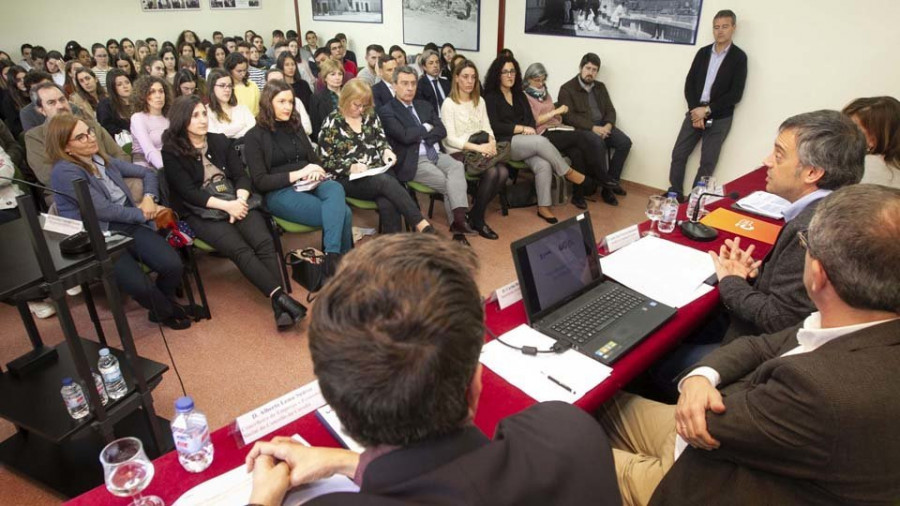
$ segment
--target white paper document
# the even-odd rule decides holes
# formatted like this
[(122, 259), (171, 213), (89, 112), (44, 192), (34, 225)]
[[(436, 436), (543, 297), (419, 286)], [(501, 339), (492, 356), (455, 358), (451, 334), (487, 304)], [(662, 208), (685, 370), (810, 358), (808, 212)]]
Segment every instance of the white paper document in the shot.
[[(192, 488), (177, 499), (173, 506), (243, 506), (248, 504), (252, 490), (252, 474), (247, 472), (246, 466), (242, 465), (234, 469), (200, 484)], [(298, 487), (288, 492), (284, 499), (283, 506), (294, 506), (303, 504), (320, 495), (337, 492), (358, 492), (359, 488), (353, 481), (344, 476), (339, 475)], [(294, 435), (292, 439), (309, 446), (300, 436)]]
[(682, 307), (713, 289), (703, 282), (715, 273), (714, 264), (707, 253), (660, 238), (648, 236), (601, 259), (601, 265), (603, 274), (649, 298), (675, 308)]
[(393, 166), (393, 162), (385, 165), (381, 167), (373, 167), (363, 172), (352, 174), (350, 174), (349, 179), (351, 181), (362, 178), (377, 175), (385, 172)]
[(775, 219), (783, 219), (783, 211), (792, 204), (787, 200), (773, 194), (762, 191), (756, 191), (737, 201), (736, 205), (740, 208), (757, 214)]
[(570, 349), (560, 354), (554, 353), (540, 353), (534, 356), (524, 355), (520, 351), (504, 345), (500, 340), (517, 347), (534, 346), (540, 350), (550, 349), (556, 341), (524, 324), (523, 324), (484, 345), (480, 359), (481, 363), (537, 401), (542, 402), (555, 400), (573, 403), (610, 376), (612, 369), (574, 350)]
[(324, 180), (297, 180), (293, 185), (293, 187), (296, 192), (306, 192), (311, 191), (318, 187)]
[(337, 415), (329, 405), (325, 405), (316, 411), (316, 415), (329, 432), (346, 448), (357, 453), (362, 453), (365, 449), (361, 444), (356, 441), (346, 432)]

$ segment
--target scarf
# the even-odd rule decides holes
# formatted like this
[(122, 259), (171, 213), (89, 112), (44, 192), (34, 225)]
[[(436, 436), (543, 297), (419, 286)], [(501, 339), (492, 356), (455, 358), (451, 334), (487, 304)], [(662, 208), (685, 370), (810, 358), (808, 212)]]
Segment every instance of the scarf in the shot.
[(526, 86), (524, 92), (529, 96), (541, 102), (545, 100), (548, 95), (546, 87), (539, 89), (534, 88), (530, 86)]

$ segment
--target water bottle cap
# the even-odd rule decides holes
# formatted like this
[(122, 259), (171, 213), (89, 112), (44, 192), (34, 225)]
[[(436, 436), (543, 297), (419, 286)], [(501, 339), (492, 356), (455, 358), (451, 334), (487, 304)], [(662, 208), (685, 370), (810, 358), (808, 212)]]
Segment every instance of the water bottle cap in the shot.
[(671, 191), (669, 191), (667, 196), (670, 198), (676, 198), (677, 196), (677, 192)]
[(175, 407), (176, 411), (182, 412), (191, 411), (194, 407), (194, 402), (191, 397), (187, 396), (179, 397), (175, 402)]
[(62, 379), (62, 382), (63, 386), (68, 386), (72, 384), (73, 382), (72, 378), (70, 377), (66, 377)]
[(109, 349), (107, 348), (103, 348), (99, 350), (99, 355), (102, 357), (108, 356), (110, 353)]
[(698, 186), (706, 187), (707, 185), (708, 184), (704, 181), (699, 181), (698, 184)]

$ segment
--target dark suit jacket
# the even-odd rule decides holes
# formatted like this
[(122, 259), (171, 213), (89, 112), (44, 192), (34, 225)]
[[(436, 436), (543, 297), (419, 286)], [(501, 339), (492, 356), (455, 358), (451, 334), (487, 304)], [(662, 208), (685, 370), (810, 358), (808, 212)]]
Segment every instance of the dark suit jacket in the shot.
[[(747, 73), (747, 56), (740, 48), (732, 43), (717, 73), (711, 89), (709, 106), (711, 113), (711, 118), (716, 119), (729, 117), (733, 115), (735, 105), (741, 100), (745, 85)], [(699, 107), (711, 55), (712, 45), (708, 45), (698, 50), (685, 80), (684, 93), (689, 109)]]
[(722, 414), (706, 413), (709, 433), (721, 442), (719, 450), (707, 451), (688, 448), (662, 480), (651, 501), (651, 505), (702, 505), (895, 504), (900, 495), (900, 403), (897, 399), (897, 372), (900, 368), (900, 320), (895, 320), (836, 338), (810, 353), (785, 357), (779, 356), (797, 346), (797, 326), (774, 334), (741, 338), (705, 357), (697, 366), (709, 366), (719, 372), (726, 411)]
[[(569, 112), (563, 116), (563, 122), (578, 129), (585, 130), (591, 130), (594, 125), (591, 112), (588, 93), (579, 83), (579, 77), (575, 76), (560, 87), (558, 104), (568, 106)], [(603, 122), (615, 126), (616, 118), (616, 112), (606, 87), (602, 82), (595, 80), (592, 90), (603, 116)]]
[[(197, 207), (206, 207), (210, 195), (202, 189), (204, 178), (203, 162), (196, 157), (181, 156), (164, 147), (162, 153), (165, 175), (170, 188), (170, 202), (173, 209), (183, 215), (190, 214), (189, 210), (181, 203), (185, 201)], [(207, 137), (207, 158), (217, 167), (223, 170), (226, 176), (233, 184), (236, 190), (243, 189), (251, 191), (250, 178), (244, 170), (239, 154), (232, 146), (232, 140), (221, 134), (209, 133)]]
[(321, 162), (311, 144), (309, 139), (302, 130), (297, 134), (297, 138), (304, 150), (305, 154), (300, 160), (283, 165), (273, 166), (274, 133), (258, 124), (247, 132), (244, 138), (243, 154), (248, 168), (254, 189), (261, 193), (266, 193), (290, 186), (290, 172), (304, 168), (310, 163), (320, 164)]
[(314, 93), (310, 100), (310, 104), (309, 113), (313, 131), (310, 137), (315, 141), (317, 140), (323, 123), (328, 116), (335, 108), (331, 95), (334, 93), (325, 88)]
[[(420, 100), (424, 100), (431, 104), (438, 111), (440, 110), (442, 102), (440, 100), (435, 94), (435, 92), (431, 82), (431, 78), (426, 74), (419, 78), (415, 99)], [(438, 81), (444, 92), (445, 97), (449, 99), (450, 93), (450, 81), (444, 78), (440, 78)]]
[[(435, 143), (440, 150), (440, 143), (446, 136), (446, 129), (435, 111), (427, 102), (420, 100), (414, 100), (413, 105), (419, 117), (420, 125), (403, 103), (396, 99), (393, 99), (377, 111), (392, 149), (398, 155), (398, 162), (395, 170), (398, 180), (405, 182), (413, 179), (416, 173), (419, 155), (419, 146), (423, 140), (427, 143)], [(430, 123), (433, 127), (430, 132), (421, 124)]]
[(395, 98), (388, 86), (384, 81), (380, 81), (373, 85), (372, 89), (376, 110), (380, 108)]
[(782, 228), (774, 246), (765, 259), (756, 280), (751, 283), (737, 276), (729, 276), (722, 279), (719, 284), (720, 299), (730, 315), (730, 323), (723, 340), (725, 344), (740, 336), (773, 333), (797, 324), (815, 310), (803, 283), (805, 252), (797, 237), (797, 232), (807, 229), (820, 199), (811, 203), (793, 219)]
[(470, 427), (442, 439), (396, 450), (376, 458), (364, 471), (360, 493), (339, 493), (322, 496), (309, 502), (310, 506), (347, 505), (388, 505), (411, 504), (486, 506), (521, 505), (555, 506), (597, 504), (621, 504), (610, 449), (603, 430), (591, 416), (575, 407), (561, 402), (550, 402), (535, 405), (500, 422), (493, 441), (489, 441), (476, 427)]

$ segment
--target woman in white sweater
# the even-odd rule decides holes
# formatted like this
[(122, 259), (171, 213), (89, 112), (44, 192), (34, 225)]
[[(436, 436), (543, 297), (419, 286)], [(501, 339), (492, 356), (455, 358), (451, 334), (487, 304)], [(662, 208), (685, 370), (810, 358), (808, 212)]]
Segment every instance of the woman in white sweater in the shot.
[(843, 113), (849, 116), (858, 125), (865, 135), (867, 141), (868, 153), (865, 160), (865, 171), (861, 182), (884, 185), (900, 189), (900, 101), (893, 97), (887, 96), (856, 99), (844, 108)]
[(210, 71), (208, 81), (208, 128), (210, 133), (221, 133), (232, 139), (241, 139), (256, 123), (255, 119), (247, 106), (239, 104), (233, 92), (233, 81), (231, 75), (224, 70), (215, 68)]
[[(486, 157), (494, 157), (497, 152), (497, 143), (493, 133), (484, 100), (481, 99), (481, 87), (477, 69), (473, 62), (467, 60), (453, 69), (451, 91), (450, 96), (442, 103), (441, 116), (448, 135), (442, 142), (447, 153), (461, 159), (464, 152), (469, 151), (480, 153)], [(488, 203), (497, 195), (508, 179), (508, 170), (504, 164), (499, 163), (482, 173), (469, 216), (471, 226), (483, 237), (490, 239), (498, 239), (498, 235), (486, 223), (485, 214)], [(472, 135), (482, 131), (488, 134), (488, 143), (476, 144), (469, 140)]]

